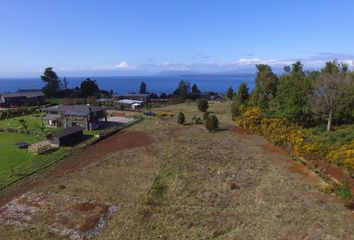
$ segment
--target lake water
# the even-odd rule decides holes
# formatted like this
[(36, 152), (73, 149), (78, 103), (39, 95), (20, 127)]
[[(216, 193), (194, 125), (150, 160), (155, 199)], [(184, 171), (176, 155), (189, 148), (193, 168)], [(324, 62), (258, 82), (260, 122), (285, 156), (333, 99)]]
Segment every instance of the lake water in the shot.
[[(147, 85), (148, 91), (160, 94), (161, 92), (170, 93), (175, 90), (180, 80), (188, 81), (191, 85), (195, 83), (201, 91), (212, 91), (220, 93), (225, 93), (228, 88), (231, 87), (236, 90), (241, 82), (246, 82), (251, 91), (254, 87), (254, 76), (250, 75), (241, 75), (239, 76), (128, 76), (106, 77), (92, 77), (97, 83), (100, 89), (108, 90), (112, 90), (117, 93), (138, 92), (140, 84), (143, 80)], [(35, 89), (42, 88), (44, 85), (40, 78), (5, 78), (0, 80), (0, 92), (13, 92), (18, 90), (19, 88), (24, 89)], [(86, 79), (83, 77), (67, 77), (70, 88), (79, 86), (81, 81)]]

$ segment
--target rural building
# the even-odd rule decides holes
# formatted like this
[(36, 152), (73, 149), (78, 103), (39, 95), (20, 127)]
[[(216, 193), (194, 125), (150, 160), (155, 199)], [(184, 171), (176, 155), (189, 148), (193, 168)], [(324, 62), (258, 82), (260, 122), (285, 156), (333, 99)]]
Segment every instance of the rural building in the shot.
[(76, 125), (71, 127), (70, 127), (57, 132), (52, 133), (47, 136), (47, 137), (51, 144), (53, 144), (59, 146), (72, 144), (78, 142), (83, 136), (83, 130), (85, 129), (80, 126)]
[(113, 97), (118, 100), (126, 99), (142, 101), (147, 103), (150, 102), (150, 94), (142, 94), (128, 93), (130, 94), (126, 94), (114, 95)]
[(191, 99), (204, 99), (209, 100), (210, 96), (209, 98), (209, 93), (191, 93), (190, 95)]
[(45, 94), (40, 90), (21, 90), (21, 88), (18, 92), (12, 93), (4, 93), (0, 94), (0, 107), (7, 108), (15, 107), (25, 105), (36, 105), (43, 104), (45, 101)]
[(85, 105), (57, 105), (59, 106), (54, 106), (46, 108), (45, 111), (48, 113), (41, 119), (47, 122), (48, 127), (55, 127), (68, 128), (77, 125), (87, 130), (94, 130), (99, 128), (107, 123), (107, 119), (106, 108), (97, 106)]
[(144, 101), (129, 99), (121, 99), (123, 100), (118, 100), (118, 102), (119, 104), (124, 106), (125, 107), (129, 108), (133, 110), (136, 110), (142, 107), (144, 103)]

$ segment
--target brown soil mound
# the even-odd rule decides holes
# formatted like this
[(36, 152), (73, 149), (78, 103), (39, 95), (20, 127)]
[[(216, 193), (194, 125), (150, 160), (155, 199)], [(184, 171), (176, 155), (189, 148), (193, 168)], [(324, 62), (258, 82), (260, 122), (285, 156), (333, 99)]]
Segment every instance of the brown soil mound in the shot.
[(153, 139), (141, 132), (124, 132), (116, 134), (93, 145), (87, 147), (77, 154), (60, 162), (43, 174), (33, 179), (28, 179), (10, 187), (3, 192), (0, 197), (0, 207), (14, 198), (27, 192), (37, 186), (43, 183), (62, 175), (64, 173), (73, 172), (100, 160), (112, 153), (125, 149), (144, 146), (151, 144)]

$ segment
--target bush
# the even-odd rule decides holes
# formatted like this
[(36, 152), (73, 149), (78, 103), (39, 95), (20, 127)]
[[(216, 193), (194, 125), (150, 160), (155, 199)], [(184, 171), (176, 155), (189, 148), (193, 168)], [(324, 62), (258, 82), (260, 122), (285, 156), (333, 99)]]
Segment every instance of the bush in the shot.
[(208, 102), (206, 99), (198, 99), (197, 102), (197, 106), (198, 110), (202, 112), (206, 112), (207, 111), (209, 107)]
[(175, 115), (173, 113), (165, 112), (160, 112), (156, 114), (156, 117), (160, 118), (165, 117), (172, 117)]
[(182, 125), (185, 123), (185, 115), (181, 112), (179, 112), (177, 122)]
[(194, 116), (193, 119), (194, 123), (197, 124), (201, 124), (202, 123), (202, 119), (199, 117)]
[(207, 112), (206, 111), (203, 115), (203, 120), (206, 121), (209, 117), (209, 113)]
[(213, 132), (217, 130), (219, 125), (219, 122), (216, 116), (214, 115), (209, 116), (206, 120), (205, 125), (207, 129), (209, 132)]

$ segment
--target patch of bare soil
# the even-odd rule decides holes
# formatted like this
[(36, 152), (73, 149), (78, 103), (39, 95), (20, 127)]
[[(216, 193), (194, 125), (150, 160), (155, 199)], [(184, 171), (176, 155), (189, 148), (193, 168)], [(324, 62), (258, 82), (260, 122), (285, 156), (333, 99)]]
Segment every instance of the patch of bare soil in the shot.
[(25, 180), (15, 185), (11, 186), (2, 193), (0, 197), (0, 207), (15, 198), (27, 192), (35, 187), (44, 183), (51, 179), (61, 176), (65, 173), (70, 173), (101, 160), (106, 156), (115, 152), (126, 149), (145, 146), (151, 144), (153, 140), (147, 135), (144, 132), (124, 132), (116, 134), (84, 149), (79, 153), (69, 158), (62, 161), (41, 175), (35, 178)]
[(233, 126), (229, 128), (229, 131), (233, 133), (245, 136), (250, 136), (254, 134), (240, 127), (236, 126)]
[(265, 152), (272, 154), (274, 153), (277, 154), (290, 158), (289, 155), (289, 153), (279, 147), (274, 146), (270, 144), (264, 144), (260, 145)]
[[(55, 233), (61, 236), (68, 237), (74, 240), (88, 239), (96, 235), (112, 215), (117, 209), (117, 207), (111, 204), (101, 204), (93, 202), (84, 201), (80, 199), (70, 197), (63, 195), (38, 193), (36, 194), (25, 194), (13, 200), (1, 208), (0, 209), (0, 223), (20, 228), (27, 227), (42, 229), (42, 228)], [(34, 201), (38, 204), (33, 205)]]
[(267, 153), (274, 154), (278, 154), (286, 158), (290, 164), (288, 168), (289, 172), (298, 174), (302, 176), (311, 184), (318, 187), (322, 187), (327, 184), (320, 178), (320, 177), (315, 174), (308, 168), (302, 164), (302, 163), (291, 160), (289, 153), (279, 147), (274, 146), (269, 144), (265, 144), (261, 145), (262, 149)]

